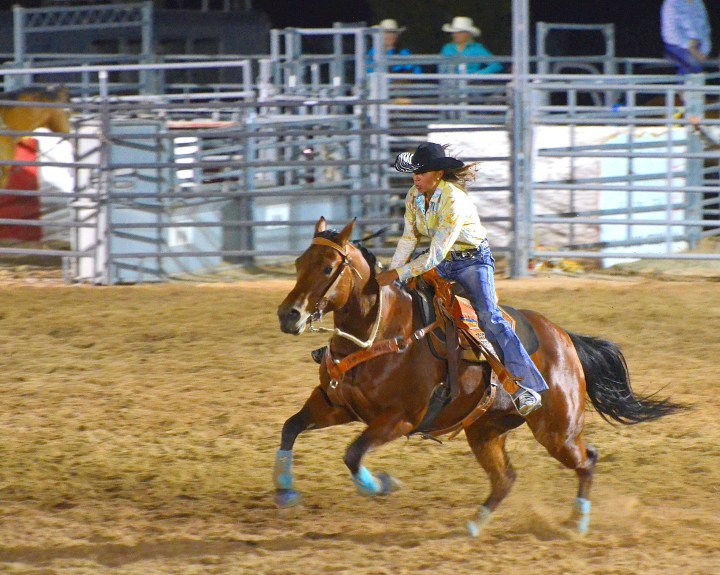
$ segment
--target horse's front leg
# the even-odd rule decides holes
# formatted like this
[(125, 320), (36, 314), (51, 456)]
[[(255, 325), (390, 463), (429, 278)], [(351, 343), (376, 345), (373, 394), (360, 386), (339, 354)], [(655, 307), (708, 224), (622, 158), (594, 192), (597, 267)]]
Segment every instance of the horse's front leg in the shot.
[(275, 502), (278, 507), (283, 508), (291, 507), (300, 503), (301, 499), (300, 493), (293, 489), (293, 476), (292, 472), (293, 446), (299, 434), (306, 430), (317, 429), (348, 423), (355, 420), (354, 415), (342, 407), (333, 405), (325, 393), (320, 387), (316, 387), (300, 411), (288, 419), (283, 426), (281, 437), (280, 447), (276, 453), (273, 477), (275, 488)]
[(382, 414), (374, 419), (362, 433), (351, 443), (346, 452), (344, 461), (351, 473), (353, 482), (362, 495), (385, 495), (399, 489), (399, 482), (384, 472), (373, 474), (362, 464), (363, 457), (371, 450), (409, 433), (413, 427), (401, 411), (390, 411)]

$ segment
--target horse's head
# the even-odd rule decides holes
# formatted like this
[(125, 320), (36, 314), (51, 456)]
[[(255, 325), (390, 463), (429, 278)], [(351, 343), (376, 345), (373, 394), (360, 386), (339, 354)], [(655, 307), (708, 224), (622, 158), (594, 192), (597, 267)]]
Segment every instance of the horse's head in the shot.
[(309, 322), (320, 319), (324, 313), (333, 311), (345, 306), (355, 290), (361, 291), (367, 283), (371, 275), (372, 268), (361, 252), (350, 240), (354, 225), (354, 220), (338, 233), (327, 230), (325, 219), (321, 217), (316, 224), (312, 243), (296, 261), (296, 284), (278, 308), (278, 316), (282, 332), (298, 335), (303, 332)]

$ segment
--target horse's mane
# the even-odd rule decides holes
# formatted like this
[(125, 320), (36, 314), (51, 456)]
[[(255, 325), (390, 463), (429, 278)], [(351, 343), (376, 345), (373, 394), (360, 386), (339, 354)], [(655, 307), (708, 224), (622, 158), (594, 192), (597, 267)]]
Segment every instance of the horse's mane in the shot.
[[(374, 276), (377, 259), (375, 255), (366, 247), (360, 242), (364, 241), (362, 239), (358, 240), (353, 240), (352, 243), (358, 248), (370, 267), (372, 276)], [(315, 237), (321, 237), (336, 242), (340, 234), (337, 230), (332, 229), (328, 229), (315, 235)]]

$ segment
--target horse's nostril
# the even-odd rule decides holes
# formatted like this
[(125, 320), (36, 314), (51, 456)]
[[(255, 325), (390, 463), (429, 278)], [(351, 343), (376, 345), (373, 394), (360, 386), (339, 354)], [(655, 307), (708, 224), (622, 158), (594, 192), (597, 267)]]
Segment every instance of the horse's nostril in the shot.
[(285, 322), (297, 322), (300, 318), (300, 313), (297, 309), (293, 308), (285, 308), (278, 311), (278, 315), (281, 320)]

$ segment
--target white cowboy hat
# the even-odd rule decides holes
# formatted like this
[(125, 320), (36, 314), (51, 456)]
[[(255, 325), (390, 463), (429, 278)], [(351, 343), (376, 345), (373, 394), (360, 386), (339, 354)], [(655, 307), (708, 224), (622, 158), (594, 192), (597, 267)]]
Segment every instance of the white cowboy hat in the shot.
[(457, 32), (468, 32), (474, 36), (478, 36), (481, 34), (481, 30), (474, 25), (472, 18), (461, 16), (453, 17), (452, 23), (443, 25), (442, 30), (444, 32), (452, 33)]
[(400, 33), (402, 32), (407, 28), (403, 27), (399, 27), (397, 21), (394, 19), (383, 19), (380, 23), (373, 27), (375, 28), (379, 28), (387, 32), (393, 32)]

